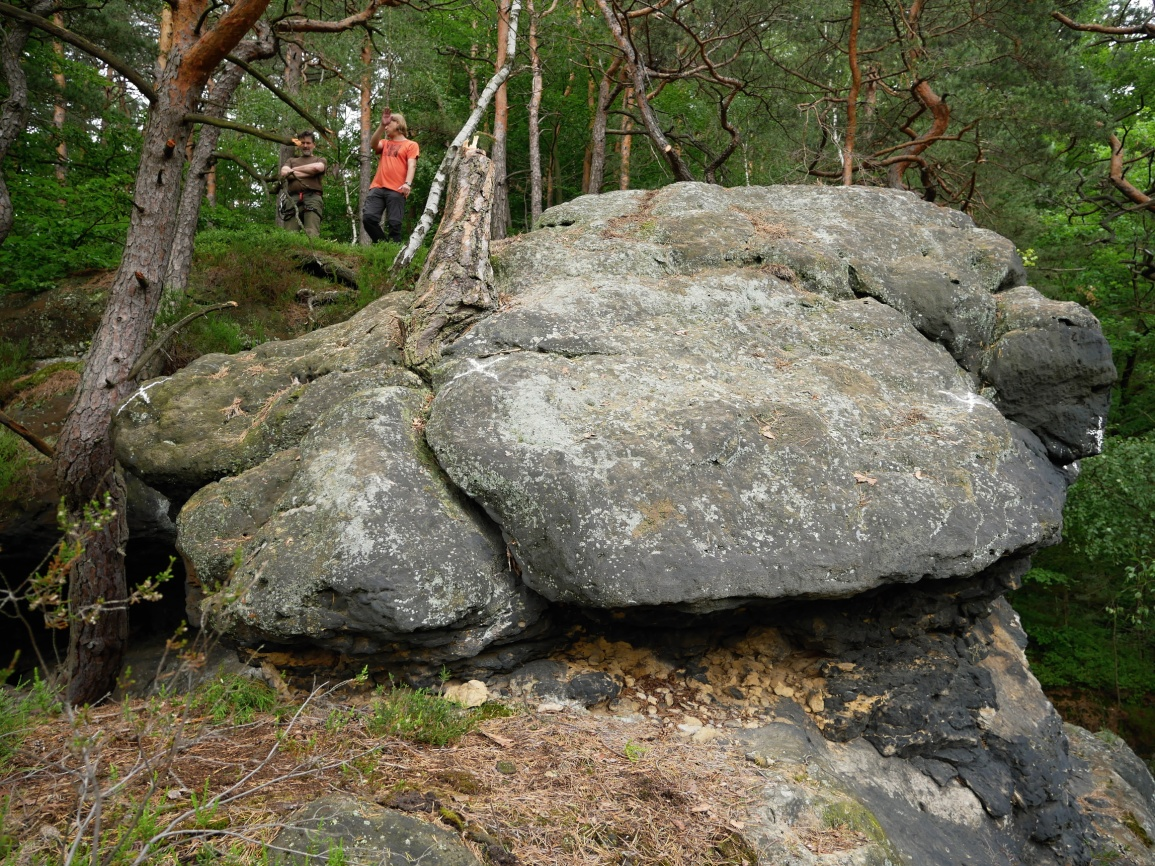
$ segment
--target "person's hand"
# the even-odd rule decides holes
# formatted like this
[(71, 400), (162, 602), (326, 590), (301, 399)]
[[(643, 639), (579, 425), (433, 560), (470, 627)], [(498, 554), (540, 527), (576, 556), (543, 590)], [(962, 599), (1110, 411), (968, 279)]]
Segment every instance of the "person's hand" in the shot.
[(286, 165), (281, 167), (280, 174), (282, 178), (291, 173), (293, 170), (290, 166)]
[(407, 183), (402, 184), (399, 191), (407, 198), (411, 191), (411, 184), (407, 182)]
[(382, 118), (381, 125), (384, 126), (388, 124), (392, 118), (392, 114), (390, 109), (386, 108), (383, 113)]

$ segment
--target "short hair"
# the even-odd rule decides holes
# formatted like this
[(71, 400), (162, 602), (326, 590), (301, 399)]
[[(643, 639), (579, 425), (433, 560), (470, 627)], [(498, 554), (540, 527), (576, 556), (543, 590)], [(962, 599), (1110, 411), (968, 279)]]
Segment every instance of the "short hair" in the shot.
[(298, 140), (306, 137), (316, 142), (316, 137), (314, 132), (307, 130), (300, 132), (297, 136)]
[(400, 133), (404, 136), (408, 136), (408, 129), (406, 120), (403, 114), (395, 112), (391, 114), (391, 120), (397, 122)]

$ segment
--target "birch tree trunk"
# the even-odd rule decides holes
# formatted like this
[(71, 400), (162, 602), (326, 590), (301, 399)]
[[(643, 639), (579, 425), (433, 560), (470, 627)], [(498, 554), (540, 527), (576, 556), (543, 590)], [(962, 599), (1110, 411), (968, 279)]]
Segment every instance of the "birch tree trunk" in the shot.
[(462, 147), (474, 133), (495, 92), (508, 78), (511, 73), (515, 53), (518, 17), (521, 9), (521, 0), (512, 0), (509, 12), (509, 26), (505, 64), (490, 80), (479, 97), (478, 104), (448, 148), (431, 185), (430, 192), (422, 215), (406, 246), (399, 252), (392, 265), (393, 272), (398, 273), (410, 263), (428, 231), (440, 207), (440, 202), (445, 183)]

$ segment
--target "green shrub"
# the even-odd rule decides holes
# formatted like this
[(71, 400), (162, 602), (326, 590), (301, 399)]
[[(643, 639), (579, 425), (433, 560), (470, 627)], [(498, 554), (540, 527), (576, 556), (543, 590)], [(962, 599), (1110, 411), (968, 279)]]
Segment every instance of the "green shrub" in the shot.
[(414, 689), (395, 685), (388, 688), (382, 687), (377, 690), (372, 706), (372, 714), (365, 725), (373, 736), (394, 736), (415, 742), (443, 747), (462, 738), (486, 719), (511, 715), (509, 709), (498, 703), (488, 703), (476, 709), (467, 709), (426, 689)]
[(240, 724), (251, 722), (257, 712), (270, 712), (276, 707), (277, 699), (276, 693), (264, 682), (240, 675), (220, 673), (217, 677), (197, 689), (191, 699), (191, 708), (206, 712), (217, 724), (230, 720)]

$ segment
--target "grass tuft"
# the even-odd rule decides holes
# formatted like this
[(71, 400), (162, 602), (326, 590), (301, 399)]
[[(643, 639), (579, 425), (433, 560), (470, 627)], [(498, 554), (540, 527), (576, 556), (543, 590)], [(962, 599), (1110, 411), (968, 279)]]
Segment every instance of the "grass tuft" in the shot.
[(240, 724), (246, 724), (252, 721), (256, 713), (273, 711), (277, 703), (277, 696), (274, 690), (262, 681), (235, 674), (220, 673), (217, 677), (198, 688), (191, 697), (191, 708), (207, 713), (217, 724), (230, 720)]
[(414, 742), (444, 747), (459, 740), (487, 719), (511, 716), (513, 711), (493, 701), (475, 709), (467, 709), (428, 690), (394, 685), (389, 687), (380, 687), (376, 692), (371, 708), (372, 715), (366, 720), (366, 729), (374, 736), (394, 736)]

